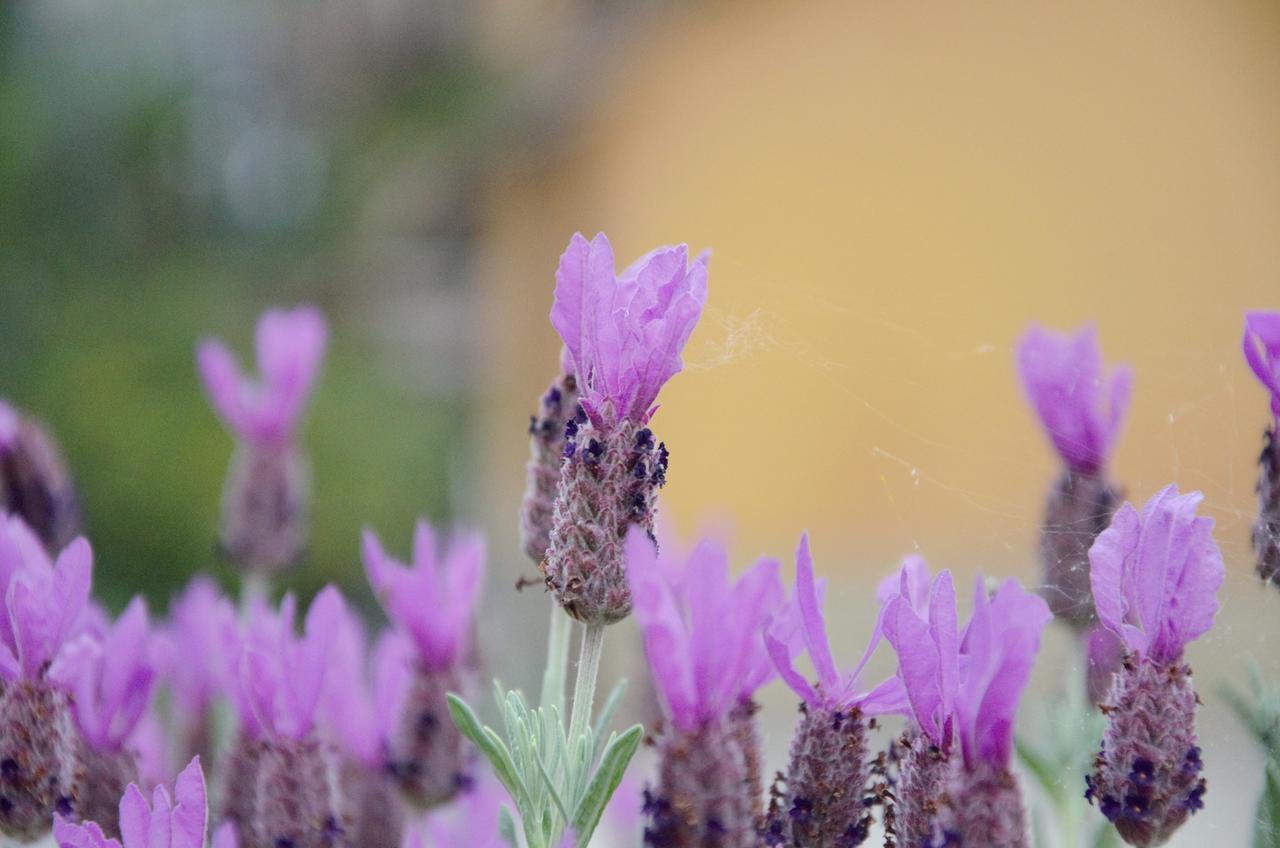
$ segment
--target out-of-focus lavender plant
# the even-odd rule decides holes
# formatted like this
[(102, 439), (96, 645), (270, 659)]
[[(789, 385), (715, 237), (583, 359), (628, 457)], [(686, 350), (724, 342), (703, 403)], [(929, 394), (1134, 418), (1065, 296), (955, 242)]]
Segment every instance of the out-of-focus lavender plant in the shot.
[(50, 433), (40, 424), (0, 399), (0, 514), (7, 513), (22, 518), (50, 552), (59, 550), (69, 543), (79, 531), (80, 513), (76, 491), (58, 445)]
[(1182, 657), (1185, 646), (1212, 628), (1218, 605), (1216, 594), (1224, 578), (1223, 558), (1212, 536), (1213, 519), (1195, 514), (1202, 497), (1197, 491), (1181, 495), (1173, 484), (1151, 497), (1141, 514), (1127, 502), (1091, 548), (1091, 577), (1100, 621), (1123, 641), (1127, 654), (1103, 708), (1108, 725), (1085, 792), (1128, 843), (1139, 846), (1161, 845), (1202, 805), (1206, 784), (1194, 726), (1198, 700), (1191, 683), (1191, 670)]
[(238, 442), (223, 493), (220, 539), (226, 555), (249, 573), (263, 577), (288, 567), (298, 560), (305, 546), (310, 499), (308, 466), (296, 443), (296, 428), (319, 371), (328, 339), (324, 317), (315, 307), (304, 306), (291, 310), (268, 309), (258, 322), (256, 338), (257, 379), (243, 375), (230, 351), (219, 340), (204, 340), (197, 349), (197, 364), (212, 405)]
[(1065, 468), (1049, 495), (1041, 536), (1040, 550), (1045, 583), (1044, 592), (1054, 616), (1083, 632), (1096, 621), (1090, 590), (1088, 551), (1095, 537), (1105, 528), (1123, 496), (1106, 478), (1106, 465), (1120, 431), (1128, 406), (1132, 384), (1132, 370), (1123, 367), (1105, 374), (1095, 327), (1087, 326), (1070, 335), (1063, 335), (1032, 325), (1018, 343), (1017, 362), (1023, 388)]
[(1280, 585), (1280, 430), (1276, 427), (1280, 419), (1280, 312), (1248, 312), (1245, 318), (1243, 348), (1246, 361), (1258, 379), (1269, 391), (1273, 419), (1265, 431), (1265, 445), (1259, 457), (1259, 478), (1256, 489), (1259, 503), (1259, 513), (1253, 525), (1251, 537), (1258, 575), (1265, 581)]
[(74, 539), (52, 562), (39, 539), (20, 518), (0, 515), (0, 595), (5, 607), (0, 622), (0, 833), (27, 842), (49, 832), (55, 812), (65, 816), (75, 815), (79, 788), (78, 739), (72, 714), (71, 695), (51, 672), (82, 624), (88, 602), (92, 575), (92, 550), (83, 538)]
[[(801, 716), (793, 736), (787, 769), (773, 789), (765, 832), (766, 844), (802, 848), (859, 845), (868, 837), (872, 819), (867, 798), (869, 776), (867, 719), (878, 714), (902, 711), (904, 690), (896, 677), (869, 691), (859, 691), (859, 677), (880, 638), (878, 629), (854, 670), (842, 676), (836, 668), (828, 640), (807, 535), (802, 536), (796, 555), (796, 581), (792, 606), (776, 619), (765, 633), (766, 646), (780, 676), (801, 699)], [(793, 667), (792, 658), (797, 640), (804, 646), (817, 672), (817, 685), (811, 683)]]
[(728, 554), (719, 544), (705, 540), (696, 545), (684, 563), (661, 562), (653, 544), (641, 528), (633, 528), (627, 539), (626, 564), (650, 669), (665, 711), (665, 723), (653, 733), (659, 759), (657, 783), (646, 792), (646, 844), (658, 848), (685, 846), (735, 846), (752, 844), (762, 823), (762, 764), (756, 727), (754, 693), (774, 675), (762, 632), (769, 619), (782, 611), (785, 601), (776, 560), (761, 559), (734, 582), (729, 579)]

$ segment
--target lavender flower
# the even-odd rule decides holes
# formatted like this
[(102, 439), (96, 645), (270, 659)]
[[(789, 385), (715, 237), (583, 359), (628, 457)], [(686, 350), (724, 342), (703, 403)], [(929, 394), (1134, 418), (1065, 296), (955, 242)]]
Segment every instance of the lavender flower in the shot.
[(230, 558), (252, 571), (270, 572), (284, 568), (298, 559), (305, 543), (309, 493), (307, 468), (295, 445), (295, 431), (325, 351), (327, 330), (319, 310), (305, 305), (290, 311), (268, 310), (258, 322), (256, 340), (259, 380), (243, 377), (231, 353), (217, 340), (202, 341), (197, 352), (198, 367), (212, 404), (239, 442), (223, 494), (221, 543)]
[(952, 776), (949, 792), (951, 803), (942, 818), (944, 832), (952, 831), (962, 845), (980, 845), (995, 848), (1023, 848), (1027, 845), (1026, 816), (1017, 782), (1009, 768), (1017, 706), (1034, 665), (1043, 629), (1052, 616), (1045, 602), (1008, 579), (989, 599), (980, 576), (975, 583), (974, 613), (962, 636), (955, 706), (956, 733), (961, 745), (962, 763)]
[(426, 521), (419, 521), (415, 530), (412, 567), (406, 568), (385, 553), (374, 532), (364, 531), (363, 552), (368, 578), (391, 620), (410, 637), (418, 654), (397, 727), (388, 744), (387, 765), (407, 798), (423, 808), (447, 802), (469, 782), (470, 751), (448, 714), (446, 693), (466, 691), (471, 684), (474, 617), (484, 573), (484, 543), (478, 534), (460, 534), (439, 557), (434, 531)]
[(306, 617), (302, 638), (293, 632), (295, 605), (292, 595), (285, 597), (277, 617), (258, 609), (252, 612), (240, 662), (237, 702), (241, 712), (241, 735), (227, 761), (223, 816), (237, 825), (240, 842), (246, 848), (274, 848), (285, 844), (300, 848), (325, 848), (347, 845), (348, 821), (340, 790), (338, 755), (333, 745), (314, 730), (327, 667), (344, 612), (341, 595), (330, 586), (317, 595)]
[[(1256, 489), (1259, 501), (1259, 512), (1252, 529), (1251, 539), (1255, 554), (1257, 570), (1262, 580), (1280, 585), (1280, 448), (1275, 421), (1265, 430), (1265, 447), (1259, 458), (1260, 473)], [(1275, 420), (1280, 422), (1280, 313), (1274, 312), (1246, 312), (1243, 347), (1246, 360), (1259, 380), (1271, 393), (1271, 409)]]
[(215, 698), (232, 688), (234, 670), (230, 654), (238, 641), (236, 613), (233, 605), (208, 577), (197, 577), (191, 581), (171, 606), (169, 618), (160, 640), (163, 657), (161, 672), (170, 694), (173, 714), (183, 759), (199, 756), (209, 759), (213, 749), (212, 706)]
[(520, 512), (520, 531), (523, 550), (535, 564), (542, 564), (549, 548), (554, 504), (559, 485), (566, 441), (566, 429), (576, 413), (578, 405), (578, 385), (567, 348), (562, 348), (560, 373), (540, 400), (539, 414), (530, 418), (529, 428), (531, 455), (526, 467), (527, 482)]
[(1046, 597), (1055, 615), (1080, 630), (1088, 629), (1095, 620), (1088, 574), (1088, 548), (1105, 527), (1123, 496), (1106, 479), (1106, 462), (1117, 438), (1127, 409), (1132, 385), (1132, 371), (1122, 367), (1105, 377), (1095, 328), (1087, 325), (1068, 337), (1031, 326), (1018, 345), (1018, 366), (1025, 391), (1066, 468), (1050, 493), (1040, 542), (1041, 556), (1045, 577)]
[(119, 834), (115, 807), (128, 785), (139, 780), (137, 753), (128, 744), (147, 710), (157, 676), (157, 662), (144, 599), (137, 596), (101, 639), (85, 634), (71, 642), (49, 669), (49, 677), (73, 694), (73, 713), (81, 739), (80, 752), (82, 775), (78, 817), (97, 822), (109, 836)]
[(77, 797), (77, 742), (69, 695), (50, 677), (49, 670), (79, 627), (88, 602), (92, 571), (92, 552), (83, 537), (72, 541), (52, 563), (38, 538), (21, 519), (0, 515), (0, 596), (4, 602), (4, 614), (0, 619), (0, 833), (28, 842), (48, 832), (53, 814), (72, 815)]
[(1195, 515), (1202, 497), (1198, 491), (1180, 495), (1173, 484), (1153, 496), (1140, 514), (1127, 502), (1090, 551), (1093, 587), (1101, 623), (1120, 639), (1128, 653), (1103, 708), (1109, 723), (1086, 792), (1129, 844), (1140, 846), (1162, 845), (1202, 805), (1205, 786), (1194, 724), (1197, 699), (1190, 680), (1190, 668), (1182, 660), (1184, 646), (1211, 629), (1218, 606), (1215, 595), (1225, 576), (1221, 554), (1212, 537), (1213, 519)]
[(897, 577), (899, 592), (883, 600), (882, 631), (899, 656), (897, 677), (907, 701), (908, 724), (897, 747), (899, 778), (895, 793), (897, 801), (893, 826), (898, 842), (904, 846), (944, 844), (949, 835), (942, 830), (948, 785), (957, 766), (956, 748), (957, 716), (961, 663), (954, 586), (950, 572), (942, 571), (930, 584), (924, 560), (914, 556), (904, 563)]
[(680, 354), (699, 317), (706, 297), (707, 261), (705, 254), (689, 264), (686, 246), (659, 248), (642, 257), (620, 275), (615, 275), (612, 247), (602, 233), (589, 243), (577, 233), (560, 260), (551, 319), (570, 354), (582, 411), (567, 424), (563, 463), (544, 571), (548, 587), (571, 616), (590, 624), (610, 624), (628, 616), (631, 604), (623, 560), (625, 536), (633, 524), (652, 534), (657, 490), (665, 483), (669, 454), (647, 426), (661, 386), (682, 368)]
[(60, 449), (50, 433), (39, 423), (28, 417), (21, 415), (0, 398), (0, 513), (10, 513), (22, 518), (41, 540), (47, 550), (55, 551), (68, 544), (77, 533), (81, 521), (78, 499)]
[[(802, 537), (796, 555), (796, 581), (793, 604), (798, 613), (798, 628), (785, 617), (774, 622), (764, 636), (767, 647), (780, 676), (801, 698), (801, 717), (793, 737), (788, 768), (781, 783), (774, 787), (767, 828), (768, 844), (813, 848), (860, 845), (866, 838), (872, 821), (864, 800), (868, 777), (867, 717), (900, 709), (901, 687), (894, 678), (868, 692), (858, 691), (858, 678), (880, 638), (877, 631), (853, 672), (842, 676), (835, 667), (828, 641), (806, 533)], [(787, 631), (796, 628), (818, 674), (817, 686), (811, 685), (793, 666)]]
[(666, 713), (665, 725), (654, 732), (659, 755), (659, 775), (656, 787), (646, 791), (646, 844), (658, 848), (693, 845), (725, 848), (751, 844), (761, 819), (761, 767), (752, 696), (774, 674), (763, 640), (762, 627), (784, 602), (777, 561), (762, 559), (731, 584), (726, 550), (711, 541), (703, 541), (693, 549), (683, 567), (681, 595), (665, 577), (675, 566), (659, 561), (654, 545), (641, 528), (632, 528), (626, 541), (626, 565), (651, 672)]
[[(59, 848), (204, 848), (208, 816), (207, 795), (199, 758), (194, 758), (177, 778), (172, 801), (165, 787), (156, 787), (149, 805), (137, 784), (129, 784), (119, 801), (118, 814), (124, 843), (107, 836), (97, 822), (90, 821), (82, 824), (69, 823), (60, 815), (55, 816), (53, 830)], [(215, 832), (211, 848), (238, 848), (234, 830), (224, 827)]]

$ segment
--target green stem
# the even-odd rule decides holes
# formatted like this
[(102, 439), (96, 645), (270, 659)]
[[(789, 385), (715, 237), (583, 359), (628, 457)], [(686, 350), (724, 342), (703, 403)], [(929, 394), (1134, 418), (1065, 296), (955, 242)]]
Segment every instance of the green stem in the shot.
[(571, 745), (587, 731), (592, 717), (593, 703), (599, 668), (602, 656), (604, 640), (604, 624), (588, 624), (584, 630), (577, 670), (577, 674), (572, 706), (572, 714), (569, 730), (569, 738)]
[(558, 603), (552, 600), (551, 605), (551, 617), (549, 625), (546, 665), (543, 676), (540, 703), (544, 709), (554, 707), (563, 716), (569, 649), (573, 620), (563, 611)]
[(270, 579), (259, 571), (249, 571), (243, 575), (241, 583), (240, 608), (241, 616), (246, 617), (254, 602), (258, 601), (269, 602), (271, 590)]

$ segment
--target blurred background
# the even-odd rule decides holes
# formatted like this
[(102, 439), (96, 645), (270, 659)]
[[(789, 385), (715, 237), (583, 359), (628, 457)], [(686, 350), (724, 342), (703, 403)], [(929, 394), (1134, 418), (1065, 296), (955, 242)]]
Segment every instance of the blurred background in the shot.
[[(1247, 537), (1267, 403), (1238, 352), (1243, 310), (1280, 307), (1280, 7), (1275, 2), (931, 4), (841, 1), (633, 3), (568, 0), (16, 0), (0, 9), (0, 395), (44, 418), (63, 443), (84, 500), (99, 595), (115, 609), (141, 589), (158, 609), (198, 569), (232, 580), (213, 548), (218, 499), (231, 447), (194, 377), (193, 346), (202, 335), (220, 335), (247, 358), (256, 315), (269, 305), (315, 301), (331, 320), (331, 354), (305, 430), (317, 495), (310, 559), (289, 581), (305, 595), (334, 580), (373, 614), (358, 555), (358, 528), (375, 525), (391, 549), (407, 553), (414, 516), (484, 528), (491, 548), (485, 654), (505, 681), (530, 686), (538, 675), (546, 609), (540, 590), (513, 590), (534, 568), (521, 558), (515, 532), (530, 411), (555, 372), (558, 343), (547, 319), (557, 258), (574, 230), (608, 232), (623, 263), (659, 243), (713, 248), (709, 307), (653, 424), (673, 452), (662, 508), (673, 531), (686, 536), (709, 524), (729, 528), (739, 563), (765, 552), (788, 562), (801, 529), (809, 529), (844, 658), (860, 654), (875, 611), (868, 590), (909, 551), (956, 571), (1036, 580), (1035, 535), (1056, 462), (1018, 390), (1011, 347), (1032, 319), (1061, 330), (1096, 321), (1107, 359), (1135, 367), (1135, 399), (1112, 471), (1136, 501), (1170, 482), (1204, 491), (1229, 568), (1217, 630), (1190, 651), (1202, 697), (1209, 803), (1173, 844), (1247, 845), (1263, 762), (1216, 693), (1252, 660), (1279, 683), (1280, 597), (1254, 580)], [(1034, 683), (1041, 700), (1078, 681), (1068, 637), (1054, 631)], [(775, 686), (767, 698), (773, 768), (781, 768), (794, 699)], [(614, 669), (643, 677), (631, 623), (611, 643)]]

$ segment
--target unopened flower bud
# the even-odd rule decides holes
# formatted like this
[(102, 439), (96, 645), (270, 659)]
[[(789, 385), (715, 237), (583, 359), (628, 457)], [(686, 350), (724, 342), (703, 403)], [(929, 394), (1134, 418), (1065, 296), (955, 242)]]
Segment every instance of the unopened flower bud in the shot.
[(223, 493), (219, 544), (229, 558), (248, 570), (269, 573), (285, 569), (299, 561), (306, 545), (310, 498), (309, 471), (303, 458), (292, 445), (257, 444), (246, 442), (237, 446)]
[(557, 495), (563, 461), (566, 426), (576, 413), (578, 402), (577, 382), (574, 375), (567, 371), (560, 375), (541, 398), (539, 413), (531, 418), (529, 427), (531, 455), (527, 465), (527, 482), (520, 512), (520, 529), (523, 551), (536, 564), (540, 564), (547, 555), (553, 518), (553, 507)]
[(76, 814), (80, 783), (78, 772), (77, 741), (68, 695), (43, 680), (20, 680), (0, 684), (0, 831), (15, 840), (31, 841), (49, 832), (55, 812), (67, 818)]
[(1259, 505), (1259, 513), (1253, 525), (1251, 538), (1256, 560), (1256, 569), (1262, 580), (1280, 585), (1280, 448), (1273, 428), (1266, 431), (1266, 444), (1259, 458), (1259, 478), (1256, 488)]
[(1044, 596), (1055, 616), (1079, 630), (1088, 629), (1096, 620), (1090, 585), (1088, 552), (1098, 534), (1105, 530), (1123, 496), (1099, 474), (1068, 470), (1059, 478), (1050, 495), (1041, 532), (1040, 549), (1045, 585)]
[(6, 512), (22, 518), (49, 551), (57, 551), (66, 545), (77, 533), (80, 521), (78, 499), (60, 450), (53, 438), (39, 423), (20, 414), (0, 400), (0, 513)]
[(669, 455), (664, 443), (657, 443), (651, 430), (626, 418), (603, 427), (581, 414), (568, 427), (559, 493), (555, 505), (550, 547), (543, 567), (548, 587), (570, 616), (589, 624), (611, 624), (630, 614), (631, 596), (626, 577), (623, 549), (628, 529), (635, 524), (652, 536), (657, 492), (665, 483)]
[(463, 690), (458, 671), (451, 669), (433, 671), (421, 666), (415, 670), (412, 682), (402, 706), (400, 726), (389, 742), (386, 767), (407, 800), (422, 808), (431, 808), (449, 801), (470, 784), (471, 749), (449, 716), (446, 694)]

